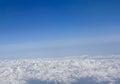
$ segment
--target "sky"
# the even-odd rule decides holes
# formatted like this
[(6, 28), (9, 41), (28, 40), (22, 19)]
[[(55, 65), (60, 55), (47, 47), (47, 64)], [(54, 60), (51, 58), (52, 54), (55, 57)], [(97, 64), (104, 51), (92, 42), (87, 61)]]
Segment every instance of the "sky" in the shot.
[(119, 0), (0, 0), (0, 58), (24, 58), (45, 57), (54, 57), (75, 56), (79, 56), (84, 54), (91, 55), (103, 55), (120, 54), (120, 4), (119, 6), (120, 2)]

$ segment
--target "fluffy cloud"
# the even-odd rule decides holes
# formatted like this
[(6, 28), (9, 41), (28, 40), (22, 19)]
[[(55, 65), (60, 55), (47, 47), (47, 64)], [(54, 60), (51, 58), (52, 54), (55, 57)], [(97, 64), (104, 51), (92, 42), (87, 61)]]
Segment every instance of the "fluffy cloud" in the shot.
[[(93, 80), (97, 83), (100, 84), (103, 82), (107, 82), (110, 84), (117, 84), (116, 80), (120, 79), (120, 59), (103, 59), (85, 58), (63, 58), (59, 59), (32, 59), (14, 60), (0, 60), (0, 83), (2, 84), (49, 84), (47, 83), (52, 84), (56, 83), (59, 84), (78, 84), (75, 82), (79, 81), (79, 84), (81, 81), (79, 80), (83, 80), (85, 79), (86, 81), (90, 79), (90, 81)], [(84, 80), (83, 83), (87, 84)], [(47, 82), (45, 83), (45, 81), (49, 81)]]

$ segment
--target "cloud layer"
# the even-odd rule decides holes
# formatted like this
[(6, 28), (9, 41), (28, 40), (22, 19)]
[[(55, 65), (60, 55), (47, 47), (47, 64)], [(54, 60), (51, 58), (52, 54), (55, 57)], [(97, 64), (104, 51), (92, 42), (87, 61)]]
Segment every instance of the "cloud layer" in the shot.
[(55, 84), (78, 84), (77, 82), (81, 83), (80, 79), (81, 80), (83, 80), (83, 83), (87, 84), (86, 80), (87, 81), (92, 83), (91, 80), (98, 84), (118, 84), (117, 81), (118, 80), (120, 79), (120, 59), (103, 59), (85, 58), (63, 58), (57, 59), (53, 58), (55, 59), (32, 59), (14, 60), (0, 60), (0, 83), (3, 84), (33, 84), (34, 81), (34, 84)]

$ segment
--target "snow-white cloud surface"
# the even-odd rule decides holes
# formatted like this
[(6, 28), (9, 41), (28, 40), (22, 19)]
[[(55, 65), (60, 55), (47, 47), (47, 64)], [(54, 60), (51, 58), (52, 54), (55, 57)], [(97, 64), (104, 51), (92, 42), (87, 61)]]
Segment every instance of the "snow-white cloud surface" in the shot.
[(83, 58), (62, 58), (60, 59), (31, 59), (13, 60), (0, 60), (0, 84), (43, 84), (38, 82), (34, 83), (28, 81), (32, 80), (30, 79), (35, 80), (46, 81), (53, 82), (56, 84), (58, 83), (63, 84), (81, 84), (79, 83), (80, 82), (76, 83), (79, 79), (88, 78), (92, 78), (96, 83), (101, 84), (101, 82), (106, 81), (108, 82), (105, 84), (117, 84), (116, 80), (120, 80), (120, 59), (101, 59)]

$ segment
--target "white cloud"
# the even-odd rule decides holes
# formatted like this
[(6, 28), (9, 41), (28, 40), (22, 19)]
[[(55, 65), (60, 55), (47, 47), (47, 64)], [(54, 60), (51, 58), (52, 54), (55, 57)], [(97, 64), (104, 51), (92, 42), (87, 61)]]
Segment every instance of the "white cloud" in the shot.
[(118, 59), (93, 59), (85, 58), (87, 59), (81, 58), (82, 59), (78, 58), (62, 58), (60, 59), (33, 59), (15, 60), (0, 60), (0, 83), (3, 84), (27, 84), (27, 81), (25, 80), (34, 79), (35, 79), (43, 81), (53, 81), (53, 82), (57, 81), (63, 84), (63, 83), (68, 84), (72, 84), (72, 82), (76, 82), (77, 80), (78, 79), (90, 77), (91, 78), (96, 79), (96, 82), (108, 81), (109, 82), (112, 84), (115, 84), (116, 79), (120, 79), (120, 60)]

